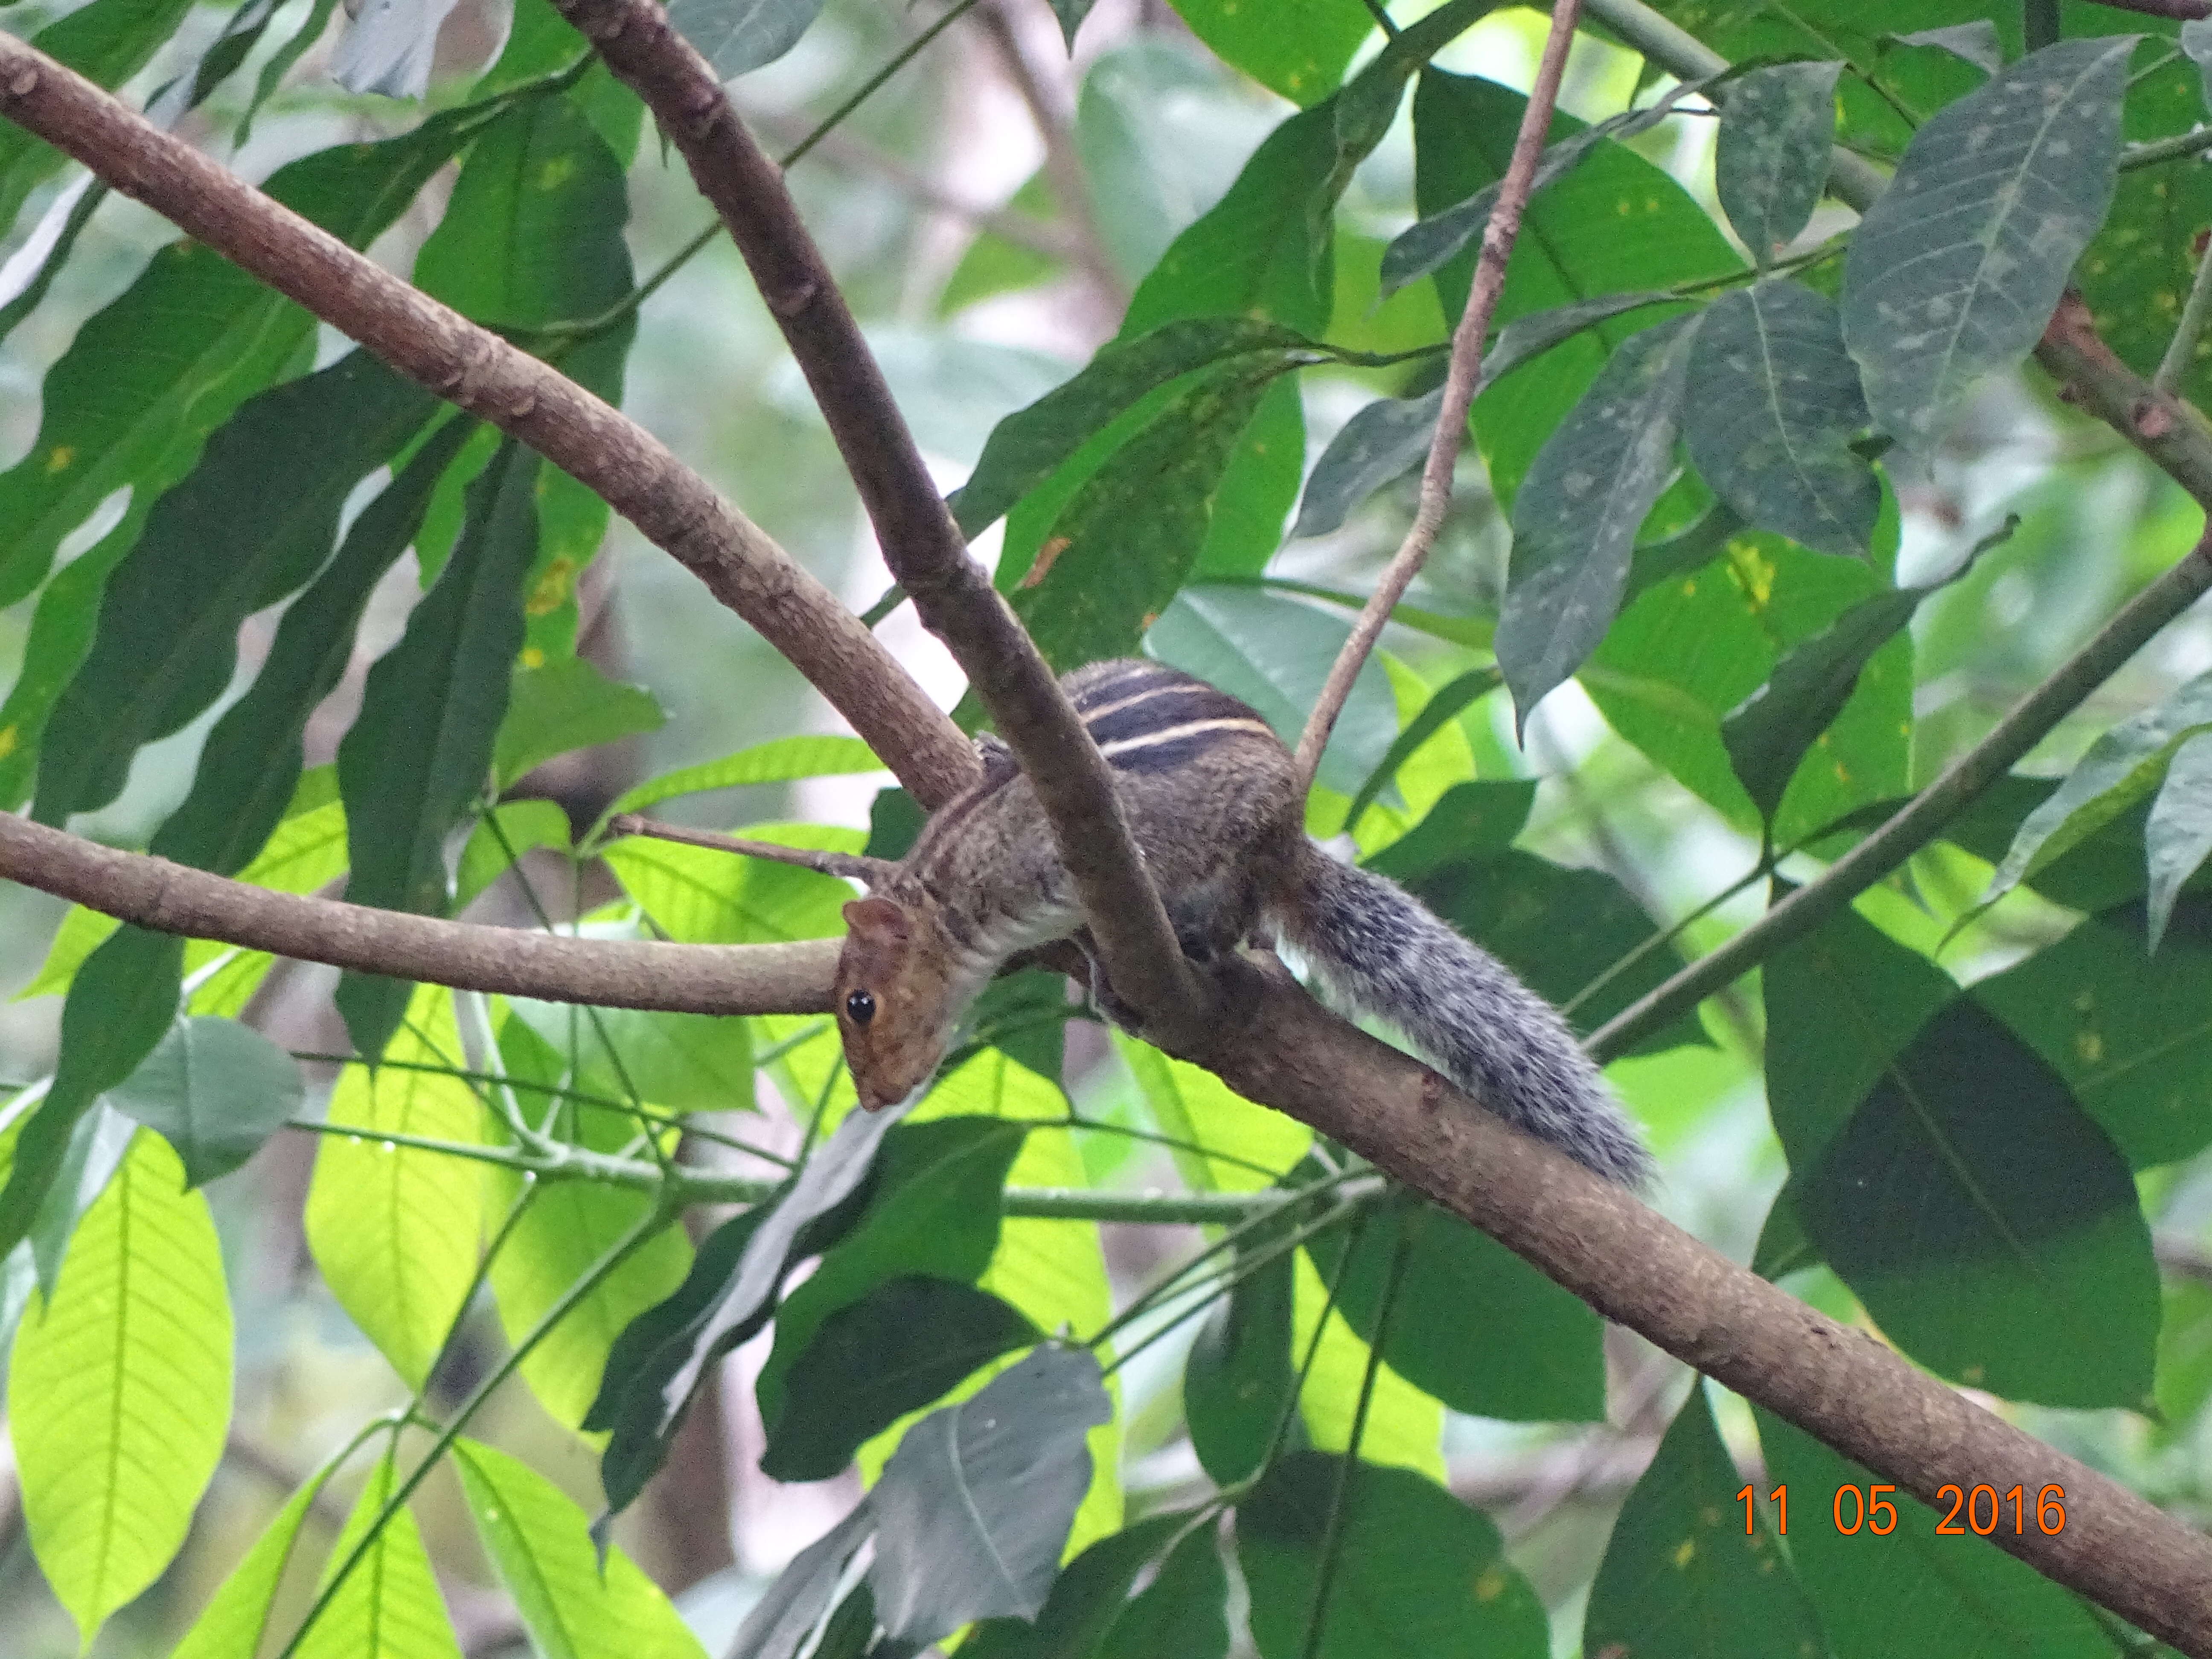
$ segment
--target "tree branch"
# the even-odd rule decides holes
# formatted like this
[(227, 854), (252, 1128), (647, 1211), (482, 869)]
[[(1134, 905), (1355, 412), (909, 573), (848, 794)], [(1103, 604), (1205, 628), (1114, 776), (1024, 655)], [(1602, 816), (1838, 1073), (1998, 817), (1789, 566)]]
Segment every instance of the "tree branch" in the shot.
[(598, 46), (611, 70), (647, 103), (724, 222), (811, 387), (873, 525), (884, 557), (928, 629), (947, 645), (1034, 785), (1116, 993), (1164, 1031), (1203, 1019), (1206, 988), (1188, 969), (1128, 832), (1109, 771), (1020, 623), (967, 551), (871, 351), (775, 168), (739, 121), (712, 69), (670, 25), (657, 0), (555, 0), (561, 14)]
[(873, 886), (896, 867), (895, 860), (757, 841), (659, 821), (640, 813), (624, 812), (610, 818), (605, 830), (611, 836), (638, 836), (793, 865), (842, 878), (855, 879)]
[(1553, 114), (1564, 69), (1579, 15), (1581, 0), (1554, 0), (1546, 45), (1504, 177), (1487, 220), (1466, 307), (1454, 334), (1440, 410), (1425, 463), (1414, 520), (1336, 657), (1294, 752), (1300, 793), (1309, 789), (1334, 726), (1391, 611), (1425, 561), (1444, 522), (1451, 500), (1455, 471), (1480, 372), (1486, 341)]
[(2161, 18), (2185, 21), (2203, 19), (2212, 15), (2212, 0), (2098, 0), (2098, 3), (2117, 9)]
[(428, 297), (147, 121), (100, 88), (14, 37), (0, 34), (0, 112), (348, 335), (407, 377), (514, 436), (585, 483), (688, 568), (799, 667), (927, 804), (946, 799), (976, 775), (973, 752), (874, 637), (817, 580), (642, 428), (544, 364)]
[(262, 889), (154, 857), (112, 848), (0, 811), (0, 877), (71, 900), (152, 931), (212, 939), (298, 959), (462, 988), (568, 1002), (718, 1014), (827, 1012), (839, 940), (829, 939), (741, 947), (585, 939), (453, 921)]

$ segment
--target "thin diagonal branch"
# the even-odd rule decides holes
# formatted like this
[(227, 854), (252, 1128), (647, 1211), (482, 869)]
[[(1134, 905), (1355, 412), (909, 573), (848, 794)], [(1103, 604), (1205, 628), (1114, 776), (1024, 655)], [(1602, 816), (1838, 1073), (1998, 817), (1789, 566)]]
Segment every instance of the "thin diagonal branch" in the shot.
[(923, 623), (949, 647), (1035, 787), (1117, 994), (1165, 1029), (1203, 1018), (1206, 991), (1185, 964), (1161, 904), (1137, 854), (1107, 767), (1017, 618), (966, 550), (877, 362), (775, 168), (738, 118), (713, 70), (670, 25), (657, 0), (556, 0), (562, 15), (598, 47), (611, 70), (646, 102), (725, 223), (820, 407), (874, 528), (885, 562), (912, 598)]
[(1391, 611), (1429, 556), (1450, 507), (1454, 474), (1481, 370), (1484, 346), (1552, 120), (1568, 52), (1580, 13), (1581, 0), (1554, 0), (1547, 38), (1511, 155), (1486, 226), (1465, 309), (1454, 334), (1440, 410), (1425, 464), (1413, 521), (1341, 648), (1299, 738), (1295, 755), (1301, 794), (1310, 787), (1331, 732)]
[(640, 813), (626, 812), (610, 818), (605, 830), (610, 836), (637, 836), (788, 864), (836, 877), (855, 879), (873, 886), (896, 867), (895, 860), (757, 841), (662, 822)]
[(976, 775), (974, 753), (872, 635), (816, 579), (641, 427), (550, 368), (431, 299), (151, 124), (100, 88), (16, 38), (0, 33), (0, 112), (338, 329), (411, 380), (513, 435), (586, 484), (693, 573), (790, 659), (928, 804), (947, 798)]

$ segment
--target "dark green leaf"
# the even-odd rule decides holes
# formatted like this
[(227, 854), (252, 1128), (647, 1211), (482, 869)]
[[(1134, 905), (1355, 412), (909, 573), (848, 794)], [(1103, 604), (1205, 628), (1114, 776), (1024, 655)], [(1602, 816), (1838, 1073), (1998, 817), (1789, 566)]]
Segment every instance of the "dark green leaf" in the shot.
[(2212, 728), (2212, 672), (2190, 679), (2156, 705), (2112, 726), (2092, 745), (2057, 788), (2024, 820), (1980, 902), (1988, 904), (2022, 881), (2033, 881), (2039, 872), (2148, 795), (2163, 777), (2172, 755), (2187, 739)]
[(590, 662), (574, 658), (538, 667), (516, 669), (506, 716), (498, 731), (492, 763), (495, 787), (503, 792), (542, 763), (562, 754), (660, 728), (666, 716), (657, 697), (641, 687), (611, 681)]
[(1010, 599), (1048, 661), (1059, 672), (1129, 652), (1185, 582), (1207, 537), (1214, 501), (1239, 435), (1252, 417), (1275, 370), (1255, 367), (1200, 381), (1176, 399), (1084, 483), (1053, 524), (1036, 560), (1015, 585)]
[(988, 1264), (1000, 1239), (1002, 1187), (1025, 1133), (1019, 1123), (986, 1118), (945, 1118), (907, 1127), (885, 1143), (866, 1211), (839, 1244), (829, 1251), (813, 1275), (792, 1292), (777, 1312), (775, 1345), (756, 1385), (763, 1422), (772, 1438), (793, 1403), (791, 1370), (829, 1318), (894, 1279), (915, 1273), (973, 1283)]
[(231, 1019), (198, 1017), (179, 1020), (126, 1079), (106, 1091), (109, 1105), (162, 1134), (183, 1162), (187, 1187), (195, 1187), (239, 1167), (301, 1107), (304, 1089), (296, 1061), (258, 1033)]
[(726, 1659), (795, 1659), (829, 1604), (849, 1560), (877, 1528), (871, 1499), (865, 1497), (847, 1516), (822, 1538), (796, 1555), (750, 1612), (733, 1640)]
[(234, 142), (242, 150), (250, 135), (254, 119), (299, 58), (323, 37), (339, 0), (314, 0), (298, 29), (263, 63), (257, 77), (255, 88), (240, 122)]
[(1045, 970), (1030, 969), (995, 978), (970, 1007), (966, 1022), (972, 1043), (997, 1048), (1037, 1074), (1060, 1082), (1065, 1056), (1064, 1034), (1066, 1020), (1077, 1009), (1068, 1000), (1069, 982), (1065, 976)]
[(331, 555), (343, 507), (362, 478), (389, 460), (438, 409), (436, 398), (365, 352), (356, 351), (321, 372), (252, 398), (209, 442), (192, 473), (156, 502), (137, 544), (112, 573), (102, 599), (91, 653), (52, 710), (40, 760), (35, 817), (58, 826), (72, 814), (108, 805), (120, 793), (139, 747), (178, 731), (222, 695), (235, 669), (238, 631), (246, 619), (301, 587)]
[(1600, 1420), (1605, 1413), (1605, 1382), (1600, 1321), (1589, 1307), (1468, 1224), (1425, 1203), (1399, 1203), (1382, 1207), (1354, 1237), (1340, 1228), (1316, 1236), (1305, 1246), (1324, 1282), (1338, 1285), (1338, 1308), (1361, 1338), (1373, 1343), (1394, 1261), (1401, 1275), (1393, 1322), (1380, 1340), (1383, 1358), (1400, 1376), (1457, 1411), (1508, 1420)]
[(1991, 76), (1999, 72), (2002, 66), (2003, 49), (1995, 22), (1987, 18), (1977, 18), (1961, 23), (1888, 36), (1898, 45), (1933, 48), (1947, 52)]
[(1072, 52), (1076, 34), (1095, 3), (1095, 0), (1048, 0), (1061, 27), (1065, 42)]
[(1043, 1339), (1031, 1322), (996, 1297), (963, 1282), (906, 1274), (879, 1284), (858, 1300), (828, 1314), (788, 1370), (786, 1380), (787, 1407), (773, 1426), (759, 1467), (780, 1482), (827, 1480), (846, 1468), (860, 1445), (910, 1412), (926, 1407), (991, 1358)]
[(1194, 1340), (1183, 1370), (1182, 1404), (1194, 1450), (1208, 1475), (1224, 1488), (1257, 1473), (1293, 1404), (1297, 1383), (1291, 1352), (1295, 1255), (1281, 1247), (1296, 1229), (1316, 1218), (1311, 1205), (1286, 1201), (1264, 1225), (1240, 1237), (1232, 1261), (1233, 1288), (1214, 1305)]
[(1151, 1583), (1120, 1613), (1097, 1650), (1099, 1659), (1224, 1659), (1231, 1638), (1224, 1611), (1229, 1590), (1215, 1525), (1204, 1523), (1192, 1529), (1168, 1555)]
[(1536, 702), (1579, 668), (1608, 629), (1620, 603), (1637, 532), (1666, 484), (1673, 461), (1687, 363), (1696, 331), (1693, 323), (1676, 320), (1645, 331), (1619, 349), (1596, 383), (1544, 443), (1515, 501), (1508, 586), (1498, 626), (1497, 654), (1522, 725)]
[(69, 264), (82, 232), (109, 192), (106, 184), (88, 175), (55, 200), (30, 234), (16, 258), (36, 246), (46, 249), (38, 270), (11, 293), (0, 289), (6, 296), (0, 307), (0, 341), (4, 341), (19, 324), (41, 304), (64, 266)]
[(1881, 1478), (1762, 1409), (1756, 1413), (1769, 1484), (1786, 1484), (1793, 1501), (1789, 1537), (1792, 1563), (1818, 1613), (1834, 1659), (2111, 1659), (2114, 1646), (2105, 1628), (2079, 1596), (1978, 1538), (1936, 1535), (1941, 1516), (1893, 1486), (1880, 1494), (1898, 1513), (1892, 1534), (1871, 1536), (1863, 1520), (1855, 1535), (1839, 1533), (1833, 1514), (1839, 1501), (1846, 1524), (1854, 1513), (1850, 1486), (1866, 1500)]
[(1859, 676), (1873, 656), (1908, 623), (1923, 593), (1917, 588), (1881, 592), (1850, 608), (1826, 629), (1796, 645), (1784, 654), (1766, 682), (1722, 721), (1722, 738), (1737, 777), (1764, 818), (1771, 819), (1798, 767), (1817, 738), (1832, 723), (1856, 688)]
[[(469, 491), (469, 520), (436, 585), (410, 614), (404, 636), (368, 672), (361, 712), (338, 748), (338, 774), (348, 825), (352, 902), (442, 915), (448, 902), (443, 840), (485, 787), (523, 631), (521, 583), (537, 550), (534, 488), (543, 463), (510, 440)], [(397, 1025), (410, 991), (403, 981), (348, 973), (338, 999), (358, 1051), (373, 1060)]]
[(2212, 1138), (2212, 908), (2193, 895), (2181, 902), (2171, 935), (2154, 957), (2146, 949), (2144, 911), (2133, 902), (2083, 920), (2063, 939), (1974, 986), (1971, 994), (2038, 1053), (2069, 1085), (2077, 1103), (2118, 1146), (2132, 1168), (2148, 1168), (2191, 1156)]
[(1261, 354), (1275, 363), (1307, 343), (1300, 334), (1274, 325), (1243, 317), (1208, 317), (1169, 322), (1149, 332), (1107, 344), (1079, 374), (1043, 398), (999, 422), (968, 481), (948, 501), (963, 535), (972, 538), (1066, 462), (1087, 441), (1158, 389), (1189, 373), (1215, 366), (1231, 357)]
[(1186, 1513), (1170, 1513), (1147, 1517), (1090, 1545), (1060, 1572), (1034, 1622), (1005, 1617), (982, 1621), (960, 1650), (966, 1659), (1091, 1659), (1104, 1633), (1121, 1609), (1136, 1579), (1192, 1518)]
[[(130, 79), (149, 61), (191, 8), (190, 0), (97, 0), (40, 30), (31, 40), (37, 49), (105, 88), (113, 89)], [(13, 223), (30, 191), (62, 166), (63, 157), (23, 126), (0, 124), (0, 234)]]
[(1856, 368), (1844, 348), (1838, 314), (1828, 301), (1793, 280), (1771, 279), (1724, 295), (1707, 308), (1691, 352), (1682, 428), (1691, 458), (1707, 483), (1746, 520), (1823, 552), (1863, 556), (1869, 550), (1881, 507), (1881, 489), (1870, 464), (1850, 446), (1869, 421)]
[[(1761, 970), (1766, 1031), (1765, 1070), (1770, 1114), (1792, 1170), (1802, 1173), (1813, 1166), (1918, 1032), (1958, 995), (1954, 981), (1925, 959), (1891, 940), (1852, 911), (1845, 908), (1803, 939), (1775, 953)], [(1777, 901), (1788, 890), (1778, 886)]]
[(1342, 1462), (1335, 1455), (1308, 1451), (1283, 1459), (1237, 1510), (1237, 1547), (1251, 1600), (1251, 1634), (1265, 1659), (1544, 1659), (1550, 1652), (1544, 1608), (1529, 1586), (1504, 1559), (1497, 1528), (1487, 1519), (1411, 1469), (1354, 1465), (1346, 1486), (1340, 1544), (1318, 1645), (1307, 1643)]
[[(56, 546), (118, 488), (131, 485), (134, 506), (124, 522), (132, 536), (155, 498), (191, 469), (206, 437), (274, 377), (312, 334), (312, 317), (197, 241), (166, 246), (121, 297), (88, 320), (45, 380), (40, 432), (27, 458), (0, 480), (0, 605), (16, 603), (43, 579)], [(341, 144), (279, 168), (263, 188), (275, 199), (357, 247), (374, 240), (462, 146), (532, 91), (432, 118), (405, 137), (372, 145)]]
[(904, 1659), (903, 1650), (896, 1644), (885, 1644), (879, 1646), (875, 1642), (878, 1628), (872, 1588), (864, 1579), (857, 1583), (839, 1604), (824, 1626), (822, 1636), (810, 1659)]
[(896, 860), (904, 857), (917, 838), (927, 816), (909, 793), (896, 785), (878, 791), (870, 805), (870, 835), (865, 850), (867, 856)]
[(1754, 1249), (1751, 1270), (1763, 1278), (1777, 1281), (1795, 1273), (1819, 1264), (1820, 1254), (1805, 1235), (1797, 1212), (1792, 1185), (1786, 1183), (1772, 1201)]
[(792, 49), (820, 14), (823, 0), (674, 0), (668, 11), (668, 20), (708, 61), (718, 76), (726, 82), (774, 62)]
[(871, 1172), (878, 1145), (898, 1115), (855, 1111), (850, 1113), (780, 1195), (720, 1228), (701, 1249), (685, 1280), (672, 1296), (633, 1321), (611, 1349), (599, 1395), (585, 1419), (586, 1428), (612, 1431), (601, 1462), (602, 1481), (611, 1513), (625, 1508), (665, 1459), (671, 1440), (708, 1364), (757, 1332), (775, 1310), (774, 1297), (791, 1263), (825, 1243), (823, 1235), (850, 1212), (847, 1206)]
[[(1194, 585), (1177, 594), (1145, 637), (1147, 652), (1249, 702), (1288, 744), (1294, 742), (1349, 631), (1349, 618), (1297, 599), (1236, 584)], [(1359, 673), (1316, 773), (1324, 786), (1349, 793), (1378, 766), (1397, 734), (1395, 704), (1385, 671), (1371, 659)]]
[(2149, 1394), (2159, 1316), (2157, 1274), (2147, 1226), (2125, 1163), (2106, 1134), (2075, 1106), (2061, 1078), (1975, 1001), (1960, 1000), (1936, 1017), (1896, 1060), (1815, 1163), (1795, 1182), (1796, 1201), (1808, 1236), (1890, 1338), (1922, 1363), (1953, 1379), (2015, 1399), (2067, 1407), (2140, 1406)]
[(106, 939), (78, 969), (70, 988), (62, 1015), (59, 1058), (51, 1090), (18, 1133), (5, 1187), (0, 1190), (0, 1260), (27, 1235), (63, 1166), (79, 1121), (100, 1094), (128, 1078), (167, 1033), (174, 1019), (180, 990), (184, 939), (125, 925)]
[(134, 1120), (107, 1105), (103, 1096), (78, 1120), (27, 1242), (35, 1281), (46, 1295), (52, 1295), (77, 1224), (102, 1194), (128, 1153), (138, 1126)]
[(2148, 815), (2145, 834), (2148, 886), (2149, 949), (2155, 951), (2163, 938), (2182, 885), (2203, 866), (2212, 848), (2212, 734), (2201, 733), (2185, 741), (2174, 752)]
[(444, 469), (465, 438), (472, 422), (453, 420), (436, 432), (390, 485), (356, 517), (337, 554), (286, 611), (254, 684), (216, 722), (202, 750), (191, 792), (153, 838), (151, 853), (221, 874), (236, 873), (258, 851), (286, 812), (301, 772), (302, 734), (312, 714), (342, 677), (351, 659), (357, 625), (380, 580), (404, 550)]
[[(1493, 182), (1440, 211), (1431, 211), (1395, 238), (1384, 252), (1380, 280), (1385, 295), (1437, 270), (1464, 252), (1482, 234), (1498, 196), (1498, 185)], [(1564, 135), (1550, 143), (1539, 160), (1530, 189), (1531, 199), (1576, 167), (1608, 140), (1626, 141), (1670, 115), (1678, 101), (1701, 90), (1705, 83), (1702, 81), (1674, 87), (1651, 106), (1620, 114), (1593, 126), (1577, 128), (1571, 123), (1563, 125)]]
[(1331, 439), (1307, 481), (1292, 538), (1322, 536), (1340, 529), (1351, 513), (1378, 489), (1421, 464), (1429, 451), (1443, 400), (1442, 386), (1417, 398), (1381, 398), (1361, 410)]
[(1046, 1346), (1002, 1373), (972, 1398), (933, 1412), (908, 1431), (869, 1496), (878, 1519), (876, 1555), (869, 1574), (880, 1620), (894, 1640), (930, 1643), (975, 1620), (996, 1616), (1036, 1617), (1047, 1598), (1075, 1510), (1091, 1482), (1087, 1430), (1111, 1419), (1113, 1407), (1089, 1351)]
[[(1590, 1594), (1583, 1634), (1583, 1650), (1594, 1654), (1613, 1649), (1645, 1659), (1766, 1659), (1781, 1655), (1817, 1656), (1825, 1650), (1818, 1622), (1761, 1510), (1760, 1525), (1747, 1533), (1741, 1478), (1715, 1426), (1705, 1389), (1695, 1385), (1621, 1510)], [(1798, 1495), (1800, 1527), (1808, 1524), (1805, 1494)]]
[(2101, 225), (2112, 198), (2129, 58), (2136, 36), (2065, 41), (2029, 55), (1920, 125), (1890, 185), (1867, 212), (1849, 243), (1842, 301), (1844, 335), (1863, 372), (1866, 395), (1877, 426), (1924, 453), (1939, 436), (1938, 418), (1977, 380), (2021, 362), (2041, 336), (2075, 262)]
[(1804, 230), (1827, 179), (1835, 123), (1834, 97), (1841, 62), (1788, 64), (1752, 70), (1730, 82), (1723, 111), (1716, 151), (1716, 191), (1730, 222), (1761, 265)]
[(1457, 865), (1503, 855), (1524, 827), (1534, 803), (1536, 786), (1534, 781), (1468, 781), (1452, 786), (1415, 827), (1376, 856), (1370, 867), (1409, 885)]

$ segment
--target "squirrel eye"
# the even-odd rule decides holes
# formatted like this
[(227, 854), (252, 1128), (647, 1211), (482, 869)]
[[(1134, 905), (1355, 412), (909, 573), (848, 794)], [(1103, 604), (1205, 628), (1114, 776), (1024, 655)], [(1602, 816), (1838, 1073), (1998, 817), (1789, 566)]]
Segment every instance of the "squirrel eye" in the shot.
[(862, 1025), (868, 1024), (876, 1010), (875, 1000), (870, 993), (865, 990), (856, 990), (849, 994), (846, 1000), (846, 1011), (855, 1024)]

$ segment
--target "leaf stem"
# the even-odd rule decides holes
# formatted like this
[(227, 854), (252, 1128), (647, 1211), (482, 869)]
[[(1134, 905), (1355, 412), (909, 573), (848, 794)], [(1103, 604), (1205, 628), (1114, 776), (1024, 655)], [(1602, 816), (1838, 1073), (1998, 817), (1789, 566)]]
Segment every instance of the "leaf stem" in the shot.
[(977, 3), (977, 0), (957, 0), (954, 5), (886, 63), (780, 159), (780, 167), (787, 170), (818, 144), (824, 137), (938, 37)]
[(2199, 259), (2197, 271), (2176, 328), (2153, 378), (2152, 385), (2158, 392), (2172, 393), (2191, 365), (2209, 317), (2212, 315), (2212, 246), (2208, 246)]

